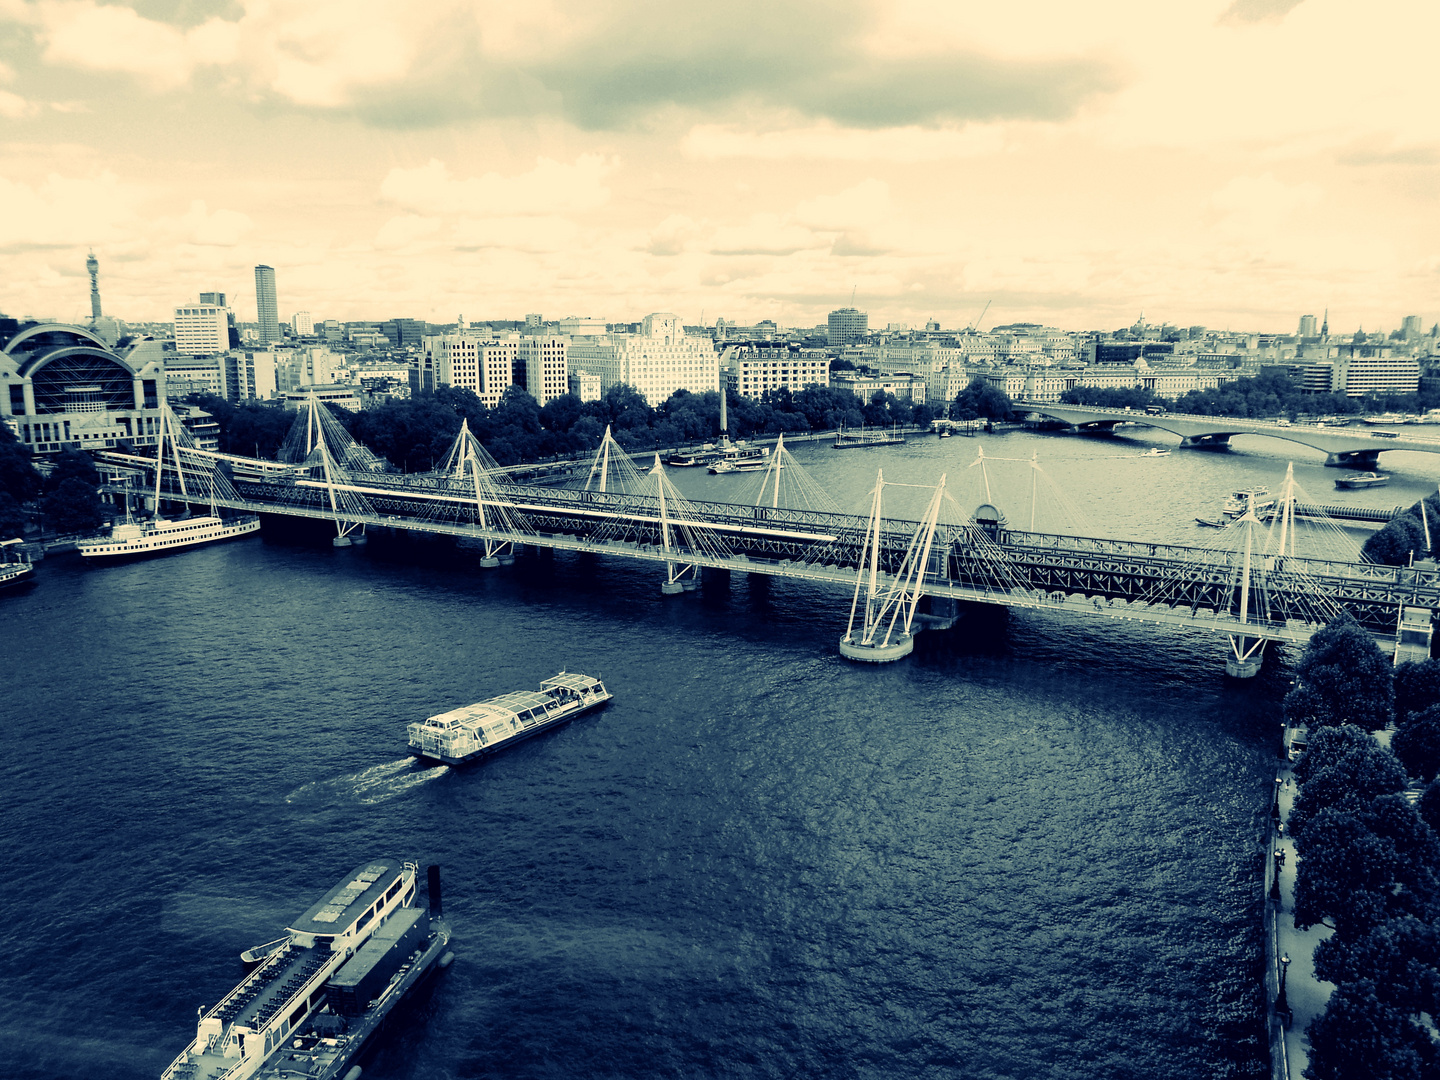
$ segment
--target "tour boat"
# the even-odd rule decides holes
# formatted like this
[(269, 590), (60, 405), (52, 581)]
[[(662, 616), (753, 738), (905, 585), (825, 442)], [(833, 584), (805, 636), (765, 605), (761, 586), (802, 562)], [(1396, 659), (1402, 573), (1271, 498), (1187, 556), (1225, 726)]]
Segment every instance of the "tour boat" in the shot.
[(763, 459), (730, 459), (719, 461), (710, 466), (708, 470), (711, 474), (743, 473), (762, 471), (769, 467)]
[(1339, 478), (1334, 482), (1337, 489), (1351, 490), (1377, 487), (1387, 485), (1390, 476), (1372, 471), (1364, 471), (1351, 476)]
[(1257, 514), (1274, 506), (1276, 501), (1265, 486), (1234, 491), (1224, 504), (1223, 512), (1226, 517), (1238, 517), (1253, 508)]
[(1369, 416), (1362, 418), (1364, 424), (1373, 426), (1378, 425), (1398, 424), (1403, 422), (1400, 415), (1393, 413), (1387, 413), (1376, 416)]
[(210, 1008), (200, 1008), (195, 1038), (161, 1075), (161, 1080), (266, 1080), (273, 1076), (298, 1076), (328, 1080), (348, 1075), (367, 1040), (380, 1028), (388, 1013), (434, 968), (447, 966), (454, 955), (445, 951), (451, 934), (441, 915), (438, 867), (430, 867), (429, 911), (415, 906), (418, 864), (384, 856), (361, 864), (308, 909), (235, 988)]
[(28, 556), (23, 549), (23, 540), (18, 538), (0, 542), (0, 591), (34, 582), (34, 568)]
[(579, 674), (562, 672), (542, 682), (539, 691), (515, 691), (407, 725), (408, 749), (413, 756), (455, 766), (488, 756), (603, 705), (613, 697), (599, 679)]
[(703, 463), (693, 455), (688, 455), (672, 454), (666, 459), (665, 464), (670, 467), (693, 467), (701, 465)]
[(141, 522), (127, 521), (113, 525), (108, 536), (79, 541), (76, 546), (82, 556), (93, 558), (121, 558), (155, 554), (236, 538), (260, 530), (260, 518), (250, 515), (228, 520), (212, 514), (204, 516), (177, 520), (157, 519)]
[(903, 445), (906, 441), (905, 437), (896, 427), (890, 430), (862, 428), (859, 432), (848, 431), (843, 428), (836, 434), (832, 447), (836, 449), (896, 445)]

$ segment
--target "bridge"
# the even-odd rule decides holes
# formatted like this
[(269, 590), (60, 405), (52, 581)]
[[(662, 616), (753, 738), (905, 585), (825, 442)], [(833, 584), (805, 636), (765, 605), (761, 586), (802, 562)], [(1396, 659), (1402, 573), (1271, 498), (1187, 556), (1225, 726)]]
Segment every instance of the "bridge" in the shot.
[(1183, 414), (1149, 414), (1138, 410), (1114, 409), (1023, 400), (1015, 402), (1015, 409), (1066, 423), (1083, 432), (1111, 434), (1121, 425), (1138, 425), (1166, 431), (1179, 437), (1183, 448), (1228, 450), (1231, 438), (1243, 435), (1261, 435), (1302, 445), (1326, 454), (1326, 466), (1375, 470), (1381, 453), (1387, 450), (1407, 450), (1440, 454), (1440, 439), (1425, 439), (1382, 428), (1325, 427), (1314, 425)]
[(990, 499), (970, 513), (949, 497), (945, 475), (921, 490), (928, 500), (919, 520), (891, 518), (884, 511), (897, 486), (878, 474), (868, 515), (841, 513), (779, 442), (751, 503), (694, 502), (675, 490), (658, 458), (642, 473), (607, 431), (582, 488), (554, 488), (512, 483), (463, 424), (446, 460), (432, 473), (398, 475), (348, 435), (314, 400), (300, 414), (277, 462), (202, 451), (172, 417), (162, 423), (157, 456), (103, 453), (109, 465), (144, 477), (152, 504), (177, 503), (311, 519), (333, 524), (337, 547), (363, 542), (367, 528), (451, 535), (477, 551), (481, 567), (506, 566), (521, 547), (591, 552), (656, 566), (667, 596), (694, 590), (703, 570), (741, 571), (826, 584), (851, 592), (850, 616), (839, 650), (849, 658), (883, 663), (908, 655), (921, 628), (953, 626), (961, 601), (1226, 634), (1232, 646), (1225, 670), (1238, 678), (1255, 675), (1269, 641), (1301, 644), (1343, 610), (1387, 644), (1398, 640), (1402, 618), (1412, 641), (1422, 612), (1425, 642), (1440, 599), (1440, 574), (1430, 570), (1311, 558), (1296, 554), (1293, 477), (1281, 491), (1280, 512), (1267, 528), (1250, 509), (1210, 547), (1079, 537), (1012, 528)]

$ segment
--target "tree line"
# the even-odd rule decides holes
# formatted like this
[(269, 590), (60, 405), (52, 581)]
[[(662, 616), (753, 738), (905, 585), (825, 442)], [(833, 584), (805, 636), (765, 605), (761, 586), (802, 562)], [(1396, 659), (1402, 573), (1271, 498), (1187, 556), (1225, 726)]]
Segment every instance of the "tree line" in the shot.
[(35, 468), (32, 451), (17, 438), (7, 425), (0, 423), (0, 540), (24, 536), (27, 523), (38, 513), (45, 527), (58, 534), (94, 531), (103, 519), (98, 491), (99, 477), (90, 456), (78, 450), (63, 451), (53, 457), (48, 475), (43, 475)]
[[(583, 402), (568, 393), (541, 405), (522, 388), (510, 386), (495, 407), (488, 407), (470, 390), (446, 386), (408, 400), (394, 400), (356, 414), (333, 408), (342, 425), (360, 442), (405, 472), (427, 471), (446, 454), (463, 421), (500, 464), (507, 465), (580, 455), (597, 448), (607, 426), (621, 446), (633, 451), (681, 446), (713, 440), (720, 436), (720, 393), (677, 391), (653, 409), (640, 392), (617, 383), (595, 401)], [(810, 385), (798, 391), (780, 387), (752, 400), (729, 390), (726, 407), (729, 433), (739, 438), (863, 426), (928, 425), (940, 414), (930, 404), (914, 404), (878, 390), (865, 403), (847, 389)], [(257, 403), (235, 404), (214, 395), (197, 395), (193, 401), (212, 415), (220, 428), (220, 449), (227, 453), (274, 458), (296, 415), (277, 406)], [(1011, 417), (1009, 397), (978, 377), (942, 411), (955, 420)]]
[(1107, 388), (1078, 386), (1061, 393), (1062, 403), (1095, 407), (1143, 409), (1156, 404), (1170, 411), (1196, 415), (1259, 419), (1280, 416), (1293, 420), (1302, 415), (1354, 416), (1365, 413), (1402, 412), (1418, 413), (1440, 406), (1440, 393), (1427, 390), (1411, 394), (1368, 394), (1356, 399), (1342, 393), (1317, 394), (1305, 392), (1284, 372), (1268, 368), (1255, 377), (1244, 377), (1220, 383), (1216, 388), (1189, 391), (1174, 398), (1162, 398), (1147, 388)]
[[(1324, 924), (1335, 932), (1315, 950), (1315, 976), (1336, 985), (1324, 1012), (1309, 1024), (1310, 1058), (1305, 1074), (1311, 1080), (1432, 1077), (1440, 1074), (1440, 1053), (1428, 1018), (1440, 1015), (1440, 782), (1440, 662), (1431, 659), (1394, 668), (1367, 633), (1346, 614), (1315, 635), (1298, 664), (1296, 685), (1283, 702), (1288, 723), (1308, 725), (1307, 748), (1293, 769), (1299, 788), (1287, 822), (1298, 856), (1293, 919), (1298, 930)], [(1402, 795), (1413, 784), (1425, 784), (1417, 805)], [(1396, 724), (1388, 749), (1372, 734)]]

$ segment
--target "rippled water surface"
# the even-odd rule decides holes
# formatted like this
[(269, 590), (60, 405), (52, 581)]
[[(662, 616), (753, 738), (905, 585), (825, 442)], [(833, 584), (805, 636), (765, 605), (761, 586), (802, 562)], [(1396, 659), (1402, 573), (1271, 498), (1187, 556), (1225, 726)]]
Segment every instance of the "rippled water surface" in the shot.
[[(195, 1014), (238, 980), (240, 949), (271, 937), (354, 864), (381, 851), (443, 864), (458, 958), (366, 1068), (370, 1077), (1221, 1077), (1265, 1074), (1257, 1022), (1260, 833), (1288, 659), (1278, 655), (1250, 685), (1222, 679), (1223, 638), (1065, 617), (975, 610), (953, 632), (921, 634), (915, 656), (894, 666), (854, 667), (835, 654), (850, 598), (833, 590), (734, 575), (679, 598), (661, 598), (654, 569), (585, 556), (525, 556), (512, 569), (484, 571), (446, 545), (373, 541), (368, 548), (334, 551), (323, 536), (270, 536), (113, 568), (52, 557), (31, 592), (0, 598), (0, 644), (7, 662), (0, 791), (10, 904), (0, 927), (0, 1075), (14, 1079), (156, 1076), (190, 1037)], [(984, 440), (997, 499), (1016, 524), (1028, 524), (1029, 456), (1103, 534), (1194, 541), (1193, 519), (1238, 485), (1280, 481), (1283, 450), (1138, 460), (1149, 440), (1097, 441), (1014, 435)], [(476, 768), (417, 770), (402, 753), (407, 721), (543, 679), (561, 667), (602, 674), (617, 696), (609, 708)], [(894, 480), (981, 484), (972, 439), (928, 440), (887, 451), (796, 451), (842, 501), (860, 504), (878, 465)], [(1387, 506), (1433, 489), (1435, 471), (1422, 459), (1391, 488), (1356, 499)], [(676, 481), (705, 499), (742, 479), (690, 472)], [(1318, 493), (1334, 475), (1311, 459), (1296, 467)]]

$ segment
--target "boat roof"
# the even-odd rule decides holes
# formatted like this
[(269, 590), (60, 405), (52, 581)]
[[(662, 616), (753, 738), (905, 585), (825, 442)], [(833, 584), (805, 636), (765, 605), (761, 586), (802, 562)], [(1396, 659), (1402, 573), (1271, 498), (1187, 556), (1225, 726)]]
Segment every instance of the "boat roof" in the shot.
[(562, 672), (542, 682), (542, 687), (561, 687), (579, 691), (585, 690), (599, 682), (599, 678), (593, 678), (582, 674)]
[(516, 691), (430, 717), (426, 723), (449, 726), (461, 723), (470, 723), (488, 718), (507, 718), (525, 710), (544, 706), (554, 701), (550, 696), (539, 691)]
[(394, 857), (382, 857), (361, 864), (331, 889), (299, 919), (288, 928), (293, 931), (314, 934), (337, 934), (343, 932), (359, 915), (382, 895), (404, 868), (402, 860)]

